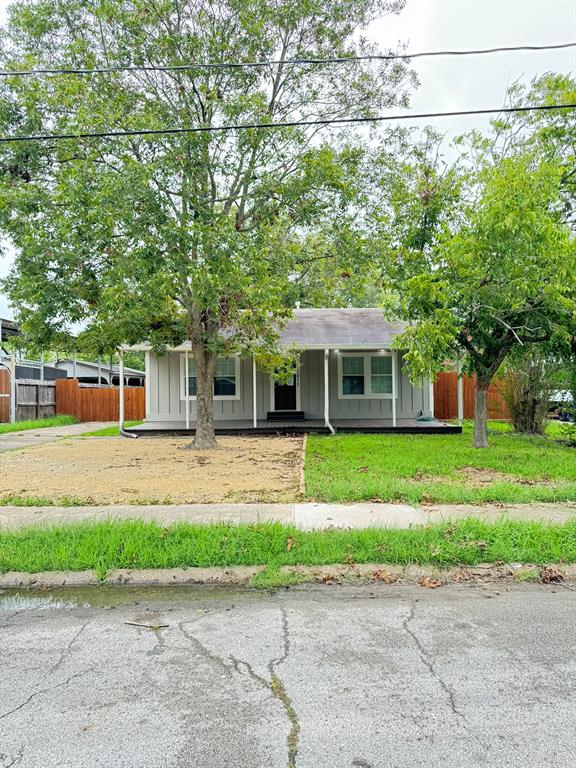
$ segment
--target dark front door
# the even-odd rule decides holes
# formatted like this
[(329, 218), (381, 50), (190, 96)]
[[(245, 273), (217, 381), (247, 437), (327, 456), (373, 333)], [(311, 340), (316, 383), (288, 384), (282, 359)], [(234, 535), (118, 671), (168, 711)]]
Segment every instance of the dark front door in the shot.
[(292, 376), (288, 383), (281, 383), (276, 381), (274, 384), (274, 410), (278, 411), (289, 410), (296, 410), (297, 403), (296, 392), (296, 377)]

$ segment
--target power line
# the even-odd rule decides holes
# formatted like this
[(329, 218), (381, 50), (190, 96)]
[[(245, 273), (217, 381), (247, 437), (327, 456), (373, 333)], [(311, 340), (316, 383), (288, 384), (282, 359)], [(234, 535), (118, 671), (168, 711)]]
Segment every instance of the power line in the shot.
[(215, 132), (224, 132), (249, 129), (272, 129), (288, 127), (337, 125), (381, 122), (398, 120), (421, 119), (436, 117), (461, 116), (506, 113), (522, 113), (534, 111), (540, 111), (576, 109), (576, 103), (571, 104), (521, 106), (519, 107), (502, 107), (490, 109), (478, 109), (444, 112), (436, 112), (352, 118), (333, 118), (275, 123), (261, 123), (155, 129), (139, 129), (116, 131), (92, 132), (82, 132), (62, 134), (41, 134), (37, 135), (0, 137), (0, 143), (35, 141), (43, 141), (94, 138), (113, 138), (133, 136), (147, 136)]
[(562, 44), (509, 46), (480, 49), (428, 51), (411, 53), (374, 54), (358, 56), (323, 58), (299, 58), (280, 60), (270, 60), (255, 62), (195, 62), (178, 65), (140, 65), (114, 66), (99, 68), (41, 68), (30, 70), (0, 70), (0, 76), (66, 75), (86, 75), (128, 72), (149, 71), (153, 72), (184, 71), (194, 69), (207, 69), (211, 70), (253, 68), (282, 65), (314, 65), (345, 64), (369, 61), (389, 61), (401, 59), (414, 59), (428, 57), (481, 55), (506, 52), (556, 50), (576, 47), (576, 41)]

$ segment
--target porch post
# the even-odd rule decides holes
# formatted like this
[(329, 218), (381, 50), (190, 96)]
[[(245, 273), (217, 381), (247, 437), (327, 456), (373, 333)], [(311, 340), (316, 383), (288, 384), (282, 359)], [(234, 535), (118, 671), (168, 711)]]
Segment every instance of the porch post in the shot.
[(40, 352), (40, 381), (44, 381), (44, 352)]
[(324, 414), (325, 426), (329, 427), (330, 422), (329, 421), (329, 350), (325, 348), (324, 353)]
[(253, 428), (257, 430), (257, 370), (255, 357), (253, 355), (252, 360), (252, 384), (253, 406)]
[(72, 378), (76, 379), (77, 371), (77, 355), (76, 351), (74, 351), (73, 356), (73, 376)]
[(396, 400), (397, 398), (397, 350), (393, 349), (392, 352), (392, 425), (395, 429), (397, 425), (397, 404)]
[(429, 379), (429, 394), (430, 408), (431, 416), (434, 417), (434, 383), (432, 379)]
[(150, 375), (150, 351), (145, 351), (145, 378), (144, 382), (145, 390), (145, 419), (148, 420), (151, 408), (151, 398)]
[(187, 349), (185, 352), (185, 406), (186, 410), (185, 419), (185, 424), (186, 430), (190, 430), (190, 415), (189, 374), (189, 353)]
[(462, 365), (460, 359), (458, 359), (457, 366), (457, 406), (458, 424), (462, 426), (464, 413), (463, 412), (463, 388), (462, 369)]
[(125, 418), (124, 386), (124, 353), (121, 349), (119, 352), (119, 388), (120, 386), (119, 395), (119, 422), (120, 430), (122, 431), (124, 426)]
[(10, 366), (11, 370), (10, 375), (10, 423), (16, 423), (17, 407), (16, 399), (17, 395), (16, 376), (16, 356), (14, 352), (10, 357)]

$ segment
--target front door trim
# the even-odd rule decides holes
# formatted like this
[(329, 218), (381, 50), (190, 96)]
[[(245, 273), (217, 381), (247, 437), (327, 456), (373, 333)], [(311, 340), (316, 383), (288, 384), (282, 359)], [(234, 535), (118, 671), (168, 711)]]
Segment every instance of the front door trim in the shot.
[[(296, 405), (295, 412), (301, 410), (301, 392), (300, 369), (300, 360), (298, 357), (294, 374), (296, 387)], [(269, 377), (270, 381), (270, 411), (276, 411), (275, 402), (275, 379), (272, 373)]]

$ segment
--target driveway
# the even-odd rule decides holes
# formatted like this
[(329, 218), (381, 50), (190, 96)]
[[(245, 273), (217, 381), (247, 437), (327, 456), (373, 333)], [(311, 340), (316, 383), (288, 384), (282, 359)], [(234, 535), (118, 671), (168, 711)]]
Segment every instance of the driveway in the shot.
[(524, 586), (447, 587), (432, 592), (419, 587), (376, 586), (360, 588), (325, 586), (277, 593), (174, 588), (154, 592), (116, 588), (0, 596), (0, 701), (0, 765), (30, 768), (264, 768), (452, 768), (491, 766), (532, 768), (573, 766), (576, 762), (574, 624), (576, 593), (562, 587)]
[(110, 422), (86, 422), (84, 423), (67, 425), (37, 429), (25, 430), (0, 434), (0, 452), (29, 447), (51, 442), (59, 439), (63, 437), (69, 437), (79, 435), (90, 432), (110, 426)]

